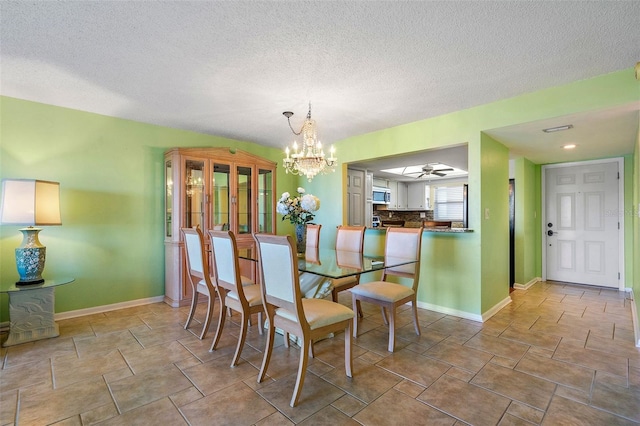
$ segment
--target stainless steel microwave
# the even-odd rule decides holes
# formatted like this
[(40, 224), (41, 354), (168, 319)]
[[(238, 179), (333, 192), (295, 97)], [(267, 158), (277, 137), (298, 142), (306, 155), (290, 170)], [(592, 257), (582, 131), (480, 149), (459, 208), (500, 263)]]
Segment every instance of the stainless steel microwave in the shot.
[(373, 187), (373, 191), (372, 200), (373, 204), (386, 204), (386, 205), (390, 204), (390, 191), (388, 188), (378, 187)]

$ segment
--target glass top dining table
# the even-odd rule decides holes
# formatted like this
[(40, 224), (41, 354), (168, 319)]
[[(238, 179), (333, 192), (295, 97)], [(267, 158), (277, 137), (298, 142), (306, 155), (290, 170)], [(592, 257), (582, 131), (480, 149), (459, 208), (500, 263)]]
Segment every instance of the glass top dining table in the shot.
[[(389, 256), (377, 256), (339, 250), (322, 248), (321, 249), (308, 247), (306, 253), (298, 255), (298, 268), (299, 272), (305, 272), (328, 278), (335, 279), (347, 277), (380, 270), (393, 267), (394, 268), (405, 266), (406, 268), (411, 269), (416, 260)], [(255, 250), (249, 249), (239, 249), (239, 257), (248, 260), (257, 261)]]

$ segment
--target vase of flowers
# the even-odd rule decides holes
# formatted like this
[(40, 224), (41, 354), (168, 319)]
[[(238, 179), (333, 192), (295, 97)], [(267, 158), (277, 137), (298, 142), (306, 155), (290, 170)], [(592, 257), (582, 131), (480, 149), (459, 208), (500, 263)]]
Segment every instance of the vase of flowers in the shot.
[(306, 249), (306, 224), (314, 219), (316, 211), (320, 208), (320, 200), (315, 196), (311, 194), (306, 194), (304, 188), (300, 187), (296, 189), (299, 195), (292, 197), (288, 192), (284, 192), (277, 204), (276, 208), (278, 213), (283, 215), (282, 220), (288, 220), (295, 225), (296, 243), (297, 254), (304, 253)]

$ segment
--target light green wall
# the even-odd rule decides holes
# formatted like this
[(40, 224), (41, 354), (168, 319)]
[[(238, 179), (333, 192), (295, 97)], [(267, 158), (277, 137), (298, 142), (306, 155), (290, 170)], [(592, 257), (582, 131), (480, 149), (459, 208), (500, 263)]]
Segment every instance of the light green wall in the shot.
[[(56, 310), (60, 312), (161, 295), (163, 291), (162, 196), (162, 152), (174, 146), (231, 146), (281, 162), (281, 151), (245, 142), (144, 124), (8, 98), (0, 97), (1, 176), (47, 179), (61, 182), (63, 223), (62, 227), (48, 227), (40, 235), (49, 249), (46, 273), (75, 276), (77, 281), (56, 291)], [(461, 312), (479, 316), (503, 298), (508, 286), (507, 190), (508, 168), (504, 146), (482, 135), (486, 130), (634, 102), (638, 100), (638, 86), (633, 77), (633, 68), (586, 80), (338, 141), (336, 146), (341, 164), (467, 143), (469, 155), (469, 225), (476, 232), (462, 235), (424, 235), (419, 301)], [(310, 183), (277, 170), (277, 192), (294, 191), (298, 185), (320, 197), (322, 205), (315, 221), (323, 224), (321, 244), (331, 244), (335, 238), (335, 226), (343, 222), (345, 175), (344, 169), (315, 179)], [(17, 227), (1, 226), (0, 231), (0, 276), (3, 287), (16, 278), (13, 248), (21, 242)], [(6, 296), (0, 302), (0, 320), (7, 321)], [(539, 166), (535, 166), (536, 196), (540, 200)], [(278, 233), (291, 232), (290, 224), (278, 221)], [(536, 271), (540, 268), (540, 245), (536, 249)], [(485, 207), (490, 208), (490, 220), (482, 220)]]
[(536, 166), (530, 161), (522, 157), (515, 160), (515, 283), (526, 284), (533, 279), (541, 275), (536, 261), (537, 243), (541, 238), (537, 231), (540, 218), (540, 208), (536, 196)]
[[(1, 178), (33, 178), (57, 181), (61, 183), (61, 200), (62, 226), (44, 228), (39, 238), (47, 248), (46, 276), (73, 276), (77, 281), (56, 290), (56, 311), (61, 312), (163, 295), (164, 286), (163, 209), (163, 152), (171, 147), (228, 146), (252, 152), (275, 161), (281, 161), (280, 151), (249, 143), (119, 119), (0, 96)], [(20, 226), (0, 226), (0, 277), (3, 288), (17, 280), (14, 251), (21, 241)], [(8, 321), (7, 298), (3, 293), (0, 303), (0, 320)], [(276, 182), (287, 186), (296, 179), (279, 171)]]
[(507, 148), (487, 135), (482, 133), (481, 140), (481, 222), (481, 234), (482, 278), (480, 283), (481, 287), (481, 313), (486, 312), (509, 296), (509, 258), (510, 254), (509, 241), (509, 175), (508, 164), (509, 156)]
[[(631, 214), (632, 218), (633, 245), (632, 252), (633, 266), (632, 285), (637, 314), (640, 315), (640, 129), (638, 129), (636, 135), (636, 140), (633, 159), (633, 203), (632, 208), (628, 210)], [(636, 344), (640, 346), (640, 336), (636, 334)], [(636, 327), (636, 332), (640, 332)], [(640, 324), (636, 324), (637, 328)]]

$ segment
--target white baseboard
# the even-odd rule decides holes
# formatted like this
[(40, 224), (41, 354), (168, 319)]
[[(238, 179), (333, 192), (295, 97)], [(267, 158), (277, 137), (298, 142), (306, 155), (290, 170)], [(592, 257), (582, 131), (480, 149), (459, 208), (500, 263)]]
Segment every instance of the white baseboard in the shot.
[(490, 309), (484, 313), (482, 314), (482, 318), (483, 322), (487, 321), (489, 319), (503, 308), (512, 302), (511, 296), (507, 296), (507, 297), (494, 306)]
[(164, 296), (157, 296), (148, 298), (134, 300), (112, 304), (64, 312), (54, 314), (55, 320), (60, 320), (107, 312), (120, 309), (127, 308), (161, 302), (164, 302)]
[(473, 321), (482, 322), (482, 316), (475, 314), (470, 313), (449, 308), (418, 301), (418, 307), (420, 308), (429, 310), (445, 314), (463, 318), (468, 319)]
[(516, 289), (522, 290), (526, 290), (528, 289), (536, 283), (540, 281), (542, 281), (541, 277), (535, 277), (525, 284), (514, 283), (513, 287)]
[[(129, 301), (83, 309), (58, 313), (54, 314), (54, 320), (61, 320), (79, 317), (89, 315), (107, 312), (120, 309), (127, 308), (161, 302), (165, 300), (163, 295), (154, 297)], [(0, 331), (8, 331), (10, 326), (10, 322), (6, 321), (1, 323), (0, 324)]]

